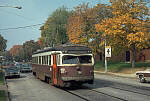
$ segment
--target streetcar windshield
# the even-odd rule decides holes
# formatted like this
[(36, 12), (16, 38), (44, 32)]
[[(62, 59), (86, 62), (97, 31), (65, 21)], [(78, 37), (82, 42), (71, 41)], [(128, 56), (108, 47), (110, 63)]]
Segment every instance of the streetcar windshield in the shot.
[(77, 56), (65, 55), (67, 56), (63, 56), (63, 64), (80, 64), (78, 63), (83, 64), (92, 63), (92, 56), (87, 55), (81, 56)]

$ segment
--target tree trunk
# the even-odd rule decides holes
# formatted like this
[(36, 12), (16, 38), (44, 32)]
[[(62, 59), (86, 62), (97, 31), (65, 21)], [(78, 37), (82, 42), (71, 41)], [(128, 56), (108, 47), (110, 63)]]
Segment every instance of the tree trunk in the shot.
[(133, 44), (131, 48), (132, 54), (132, 68), (135, 68), (136, 54), (135, 44)]

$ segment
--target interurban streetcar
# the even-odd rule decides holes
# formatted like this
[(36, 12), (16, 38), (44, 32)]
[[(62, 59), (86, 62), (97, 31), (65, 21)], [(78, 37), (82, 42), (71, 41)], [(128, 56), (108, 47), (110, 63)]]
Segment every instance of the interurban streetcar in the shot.
[(32, 56), (32, 67), (33, 75), (42, 80), (44, 80), (49, 83), (53, 85), (64, 87), (67, 87), (75, 84), (80, 85), (84, 83), (86, 83), (93, 84), (94, 78), (94, 62), (93, 55), (91, 49), (85, 46), (79, 45), (62, 45), (54, 47), (53, 47), (42, 50), (35, 52)]

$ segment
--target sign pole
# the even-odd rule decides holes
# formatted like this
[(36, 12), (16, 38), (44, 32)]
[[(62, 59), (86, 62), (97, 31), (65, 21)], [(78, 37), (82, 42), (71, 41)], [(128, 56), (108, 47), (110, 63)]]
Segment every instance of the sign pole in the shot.
[[(107, 58), (105, 53), (105, 73), (107, 73)], [(104, 40), (105, 50), (106, 52), (106, 37)]]

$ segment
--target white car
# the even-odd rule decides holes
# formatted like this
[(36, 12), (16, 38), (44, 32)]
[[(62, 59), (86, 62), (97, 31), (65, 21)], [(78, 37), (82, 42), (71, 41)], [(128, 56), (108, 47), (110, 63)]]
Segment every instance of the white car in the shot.
[(141, 83), (145, 83), (145, 82), (150, 80), (150, 69), (146, 69), (145, 71), (137, 71), (136, 74), (137, 78), (138, 77)]
[(23, 64), (20, 69), (20, 72), (32, 72), (32, 68), (31, 64)]

